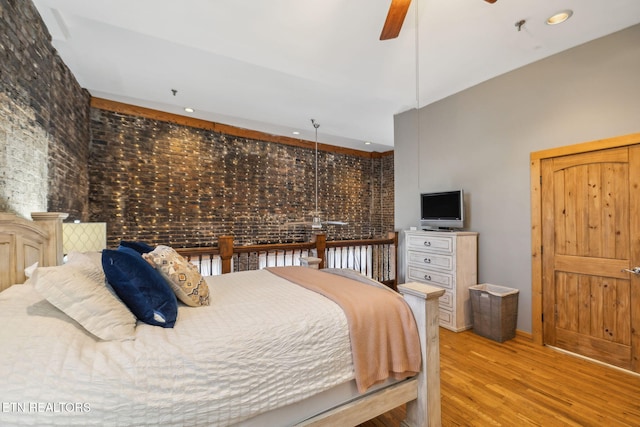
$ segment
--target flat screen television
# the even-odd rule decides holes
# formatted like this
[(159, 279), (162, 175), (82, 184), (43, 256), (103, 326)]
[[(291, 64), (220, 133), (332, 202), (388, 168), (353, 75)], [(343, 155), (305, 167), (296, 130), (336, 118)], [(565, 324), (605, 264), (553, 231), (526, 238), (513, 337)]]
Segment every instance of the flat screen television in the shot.
[(430, 192), (421, 194), (421, 220), (420, 224), (422, 228), (438, 230), (455, 229), (460, 229), (464, 228), (464, 198), (463, 189), (458, 190), (441, 192)]

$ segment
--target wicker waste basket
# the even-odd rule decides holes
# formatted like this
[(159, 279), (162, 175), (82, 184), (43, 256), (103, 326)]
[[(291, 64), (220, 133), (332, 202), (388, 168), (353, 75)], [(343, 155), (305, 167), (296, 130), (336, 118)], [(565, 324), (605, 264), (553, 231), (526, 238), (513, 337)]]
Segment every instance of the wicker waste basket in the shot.
[(469, 287), (473, 318), (473, 332), (479, 335), (496, 341), (501, 342), (514, 338), (517, 324), (518, 298), (519, 290), (511, 288), (489, 284), (480, 284)]

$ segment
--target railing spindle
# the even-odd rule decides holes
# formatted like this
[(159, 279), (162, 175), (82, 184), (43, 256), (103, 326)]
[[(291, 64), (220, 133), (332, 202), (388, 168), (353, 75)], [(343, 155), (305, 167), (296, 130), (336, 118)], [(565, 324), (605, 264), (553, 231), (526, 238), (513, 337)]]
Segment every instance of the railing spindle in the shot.
[(261, 260), (264, 256), (264, 266), (300, 265), (300, 259), (304, 256), (316, 256), (321, 259), (319, 268), (331, 267), (338, 268), (352, 268), (369, 277), (385, 283), (396, 290), (397, 280), (397, 232), (391, 232), (387, 238), (379, 239), (335, 241), (326, 241), (326, 237), (323, 233), (314, 235), (311, 242), (299, 243), (256, 245), (233, 247), (233, 236), (219, 236), (217, 247), (199, 248), (181, 248), (175, 249), (189, 261), (197, 265), (202, 275), (224, 274), (233, 271), (255, 270), (263, 266)]

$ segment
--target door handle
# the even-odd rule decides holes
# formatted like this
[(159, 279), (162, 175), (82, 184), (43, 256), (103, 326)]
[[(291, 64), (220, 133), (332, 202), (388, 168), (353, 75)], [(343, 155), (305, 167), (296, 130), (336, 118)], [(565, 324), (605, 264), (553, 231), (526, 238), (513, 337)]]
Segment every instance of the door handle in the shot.
[(634, 273), (632, 274), (640, 275), (640, 266), (636, 266), (638, 267), (634, 267), (631, 269), (624, 269), (621, 271), (625, 272)]

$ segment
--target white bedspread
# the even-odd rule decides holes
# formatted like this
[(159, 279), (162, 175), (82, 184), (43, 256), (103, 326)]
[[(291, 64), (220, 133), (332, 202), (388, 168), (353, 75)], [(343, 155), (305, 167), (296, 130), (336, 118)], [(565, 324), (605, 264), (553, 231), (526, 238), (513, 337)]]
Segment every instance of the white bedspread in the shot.
[(299, 400), (354, 378), (346, 319), (340, 308), (325, 297), (290, 283), (264, 270), (206, 278), (211, 290), (211, 306), (192, 308), (181, 305), (175, 329), (165, 329), (138, 323), (135, 341), (113, 342), (98, 341), (72, 320), (40, 297), (31, 285), (16, 285), (0, 294), (0, 425), (47, 425), (70, 426), (74, 425), (197, 426), (230, 425), (255, 415)]

